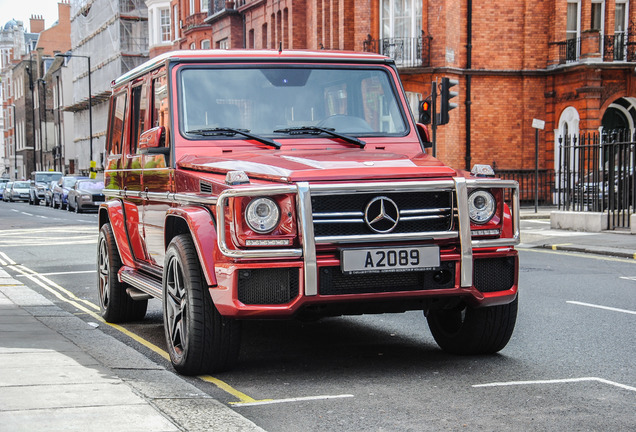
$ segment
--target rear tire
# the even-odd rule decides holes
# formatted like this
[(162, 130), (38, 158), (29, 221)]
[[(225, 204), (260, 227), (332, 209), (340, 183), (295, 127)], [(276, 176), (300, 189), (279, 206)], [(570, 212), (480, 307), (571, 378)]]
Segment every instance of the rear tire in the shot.
[(212, 301), (201, 268), (196, 250), (190, 235), (183, 234), (175, 237), (171, 242), (166, 253), (163, 278), (163, 299), (164, 329), (169, 355), (174, 368), (180, 373), (186, 375), (195, 375), (217, 372), (231, 368), (238, 358), (241, 332), (239, 321), (221, 316)]
[(108, 322), (113, 323), (122, 323), (132, 321), (137, 321), (143, 319), (146, 313), (148, 300), (134, 301), (126, 292), (127, 285), (118, 280), (118, 272), (122, 265), (112, 229), (111, 224), (107, 223), (101, 227), (98, 242), (97, 264), (98, 268), (98, 284), (101, 316)]
[(513, 302), (503, 305), (478, 308), (472, 308), (468, 306), (446, 310), (438, 310), (429, 312), (427, 318), (430, 330), (437, 343), (444, 351), (455, 354), (464, 355), (493, 354), (504, 348), (510, 340), (515, 326), (518, 306), (518, 297)]

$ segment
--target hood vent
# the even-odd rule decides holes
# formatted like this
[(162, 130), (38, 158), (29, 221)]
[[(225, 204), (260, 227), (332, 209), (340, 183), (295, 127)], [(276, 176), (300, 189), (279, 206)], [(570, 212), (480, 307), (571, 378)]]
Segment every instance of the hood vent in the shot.
[(208, 183), (201, 181), (200, 182), (200, 191), (201, 193), (210, 194), (212, 193), (212, 185)]

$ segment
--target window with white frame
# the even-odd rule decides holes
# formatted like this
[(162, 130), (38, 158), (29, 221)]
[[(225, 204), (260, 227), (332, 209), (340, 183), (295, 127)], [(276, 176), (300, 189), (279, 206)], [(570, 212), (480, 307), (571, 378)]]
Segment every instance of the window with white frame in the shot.
[(228, 37), (217, 42), (217, 48), (220, 49), (229, 49), (229, 42)]
[(196, 43), (194, 42), (193, 41), (190, 45), (190, 50), (195, 50), (196, 48)]
[(567, 6), (566, 27), (566, 53), (568, 61), (574, 61), (578, 60), (580, 52), (580, 47), (579, 43), (580, 39), (580, 27), (581, 5), (579, 0), (568, 0)]
[(195, 12), (195, 0), (189, 0), (189, 15), (193, 15)]
[(178, 6), (174, 4), (173, 10), (174, 30), (174, 40), (179, 39), (180, 35), (179, 34), (179, 25)]
[(201, 43), (201, 49), (210, 49), (211, 45), (211, 44), (210, 40), (202, 40)]
[(170, 27), (171, 26), (170, 19), (170, 13), (168, 8), (163, 8), (159, 10), (160, 30), (160, 42), (171, 42)]
[(200, 0), (200, 11), (203, 12), (208, 12), (208, 0)]
[(380, 53), (393, 58), (398, 65), (408, 63), (412, 63), (419, 55), (418, 42), (422, 35), (422, 0), (381, 0), (381, 40), (379, 46)]

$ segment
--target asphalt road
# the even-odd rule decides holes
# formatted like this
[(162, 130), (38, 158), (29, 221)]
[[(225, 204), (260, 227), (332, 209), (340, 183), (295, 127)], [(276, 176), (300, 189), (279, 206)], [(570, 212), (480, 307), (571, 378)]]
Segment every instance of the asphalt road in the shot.
[[(267, 321), (245, 323), (240, 360), (235, 369), (208, 379), (186, 378), (191, 383), (268, 431), (363, 431), (522, 430), (633, 431), (636, 424), (636, 261), (544, 250), (522, 249), (521, 256), (519, 317), (513, 339), (499, 355), (480, 357), (456, 357), (439, 351), (420, 312), (371, 316), (332, 318), (310, 323)], [(95, 284), (96, 214), (78, 214), (20, 203), (0, 203), (0, 260), (9, 258), (21, 266), (4, 267), (15, 277), (60, 305), (91, 322), (95, 320), (55, 294), (68, 289), (84, 307), (98, 304)], [(135, 339), (103, 323), (99, 329), (131, 345), (168, 369), (171, 365), (160, 355), (164, 345), (159, 301), (152, 300), (145, 321), (124, 326), (135, 335)]]

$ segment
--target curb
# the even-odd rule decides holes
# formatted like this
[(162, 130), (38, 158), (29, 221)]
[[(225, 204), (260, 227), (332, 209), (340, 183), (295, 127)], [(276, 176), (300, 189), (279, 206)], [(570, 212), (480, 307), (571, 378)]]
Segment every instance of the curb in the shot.
[(636, 260), (636, 252), (631, 252), (615, 249), (617, 248), (607, 248), (583, 246), (571, 245), (560, 245), (545, 244), (541, 245), (529, 245), (528, 248), (543, 249), (547, 249), (555, 251), (575, 252), (589, 254), (621, 258)]

